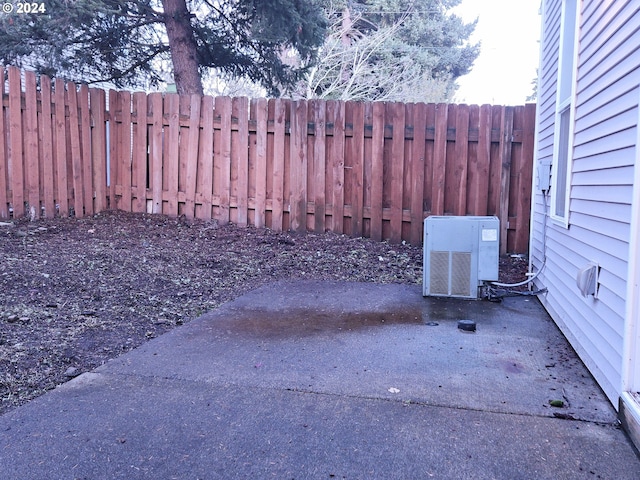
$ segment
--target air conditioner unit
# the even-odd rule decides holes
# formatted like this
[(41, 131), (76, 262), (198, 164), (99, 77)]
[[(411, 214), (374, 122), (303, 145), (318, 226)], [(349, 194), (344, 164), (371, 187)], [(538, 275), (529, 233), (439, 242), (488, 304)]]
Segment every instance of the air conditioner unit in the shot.
[(468, 298), (476, 299), (481, 296), (480, 289), (486, 281), (498, 281), (498, 274), (500, 222), (496, 216), (429, 216), (424, 222), (423, 295)]

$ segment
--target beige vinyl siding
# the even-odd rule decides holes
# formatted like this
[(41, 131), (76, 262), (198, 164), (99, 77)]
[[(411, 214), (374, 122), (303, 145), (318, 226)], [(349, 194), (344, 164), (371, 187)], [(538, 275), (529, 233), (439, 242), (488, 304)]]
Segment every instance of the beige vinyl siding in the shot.
[[(538, 288), (546, 287), (548, 291), (540, 299), (615, 406), (621, 393), (622, 356), (628, 267), (631, 209), (636, 152), (640, 69), (640, 1), (601, 2), (584, 0), (581, 21), (576, 91), (569, 216), (569, 225), (566, 229), (547, 218), (546, 253), (546, 267), (536, 282)], [(540, 84), (551, 88), (557, 77), (558, 38), (551, 23), (560, 24), (560, 0), (544, 0), (544, 31), (554, 34), (543, 37)], [(554, 97), (550, 94), (539, 98), (539, 108), (542, 113), (538, 119), (537, 158), (552, 158)], [(538, 190), (534, 200), (531, 253), (534, 270), (539, 269), (546, 252), (542, 252), (543, 238), (542, 198)], [(576, 273), (591, 261), (600, 265), (598, 298), (581, 296), (576, 284)]]

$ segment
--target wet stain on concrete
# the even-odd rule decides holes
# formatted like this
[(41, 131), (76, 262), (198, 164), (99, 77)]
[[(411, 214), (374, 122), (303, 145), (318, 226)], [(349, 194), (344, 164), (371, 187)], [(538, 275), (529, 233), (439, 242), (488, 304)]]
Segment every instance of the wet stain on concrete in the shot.
[(268, 312), (261, 310), (244, 310), (241, 315), (235, 316), (232, 322), (224, 322), (224, 330), (233, 335), (263, 337), (261, 338), (304, 337), (315, 335), (343, 333), (396, 325), (426, 325), (421, 311), (414, 308), (408, 308), (391, 311), (357, 312), (314, 312), (306, 310), (290, 310), (286, 312)]

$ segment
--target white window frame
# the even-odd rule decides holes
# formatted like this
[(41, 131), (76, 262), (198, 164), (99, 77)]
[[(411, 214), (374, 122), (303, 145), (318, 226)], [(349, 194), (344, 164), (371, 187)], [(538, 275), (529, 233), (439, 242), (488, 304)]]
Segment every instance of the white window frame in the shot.
[[(566, 228), (569, 228), (569, 214), (573, 152), (573, 144), (575, 117), (575, 105), (577, 74), (579, 27), (582, 0), (563, 0), (562, 4), (557, 86), (554, 140), (554, 149), (552, 166), (550, 218), (556, 223)], [(574, 7), (573, 25), (569, 24), (567, 9), (568, 4)], [(569, 114), (568, 126), (563, 124), (563, 115)], [(561, 156), (567, 157), (561, 163)], [(570, 79), (568, 84), (566, 78)]]

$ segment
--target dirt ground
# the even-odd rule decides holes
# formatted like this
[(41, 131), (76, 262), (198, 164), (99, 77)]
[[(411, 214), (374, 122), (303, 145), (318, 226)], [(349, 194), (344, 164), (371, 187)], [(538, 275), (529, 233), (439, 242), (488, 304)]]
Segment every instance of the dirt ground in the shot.
[[(213, 222), (192, 222), (155, 215), (107, 212), (87, 218), (4, 222), (0, 226), (0, 414), (39, 396), (46, 391), (198, 316), (263, 284), (283, 279), (318, 279), (390, 283), (422, 284), (422, 247), (397, 245), (334, 234), (298, 234), (230, 225), (220, 226)], [(508, 256), (500, 259), (500, 280), (506, 282), (522, 281), (527, 268), (527, 259)]]

